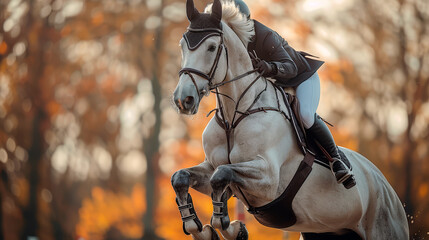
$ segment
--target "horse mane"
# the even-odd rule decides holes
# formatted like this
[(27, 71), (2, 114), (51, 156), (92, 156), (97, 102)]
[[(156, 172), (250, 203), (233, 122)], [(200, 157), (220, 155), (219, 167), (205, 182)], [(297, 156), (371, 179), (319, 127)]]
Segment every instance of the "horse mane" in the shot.
[[(248, 44), (252, 38), (255, 34), (254, 27), (254, 22), (249, 19), (245, 15), (240, 12), (238, 6), (236, 6), (234, 2), (229, 0), (222, 0), (222, 20), (232, 29), (242, 42), (246, 48)], [(205, 9), (204, 13), (212, 13), (212, 4), (209, 4)]]

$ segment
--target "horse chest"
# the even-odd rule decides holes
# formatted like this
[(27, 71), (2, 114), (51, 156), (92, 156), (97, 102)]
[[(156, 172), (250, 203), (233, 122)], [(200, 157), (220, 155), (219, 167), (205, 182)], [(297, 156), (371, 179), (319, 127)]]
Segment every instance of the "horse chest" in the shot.
[(203, 134), (203, 145), (206, 157), (213, 167), (216, 168), (221, 165), (230, 164), (231, 154), (236, 144), (235, 141), (239, 136), (236, 136), (236, 131), (232, 130), (229, 135), (229, 141), (227, 141), (227, 135), (224, 129), (219, 126), (216, 122), (210, 122), (207, 127)]
[(224, 165), (229, 163), (228, 158), (229, 153), (228, 152), (228, 145), (226, 139), (226, 135), (222, 128), (222, 131), (216, 131), (211, 134), (205, 132), (203, 135), (203, 144), (206, 157), (208, 162), (210, 162), (213, 167), (216, 168), (221, 165)]
[[(209, 136), (203, 137), (203, 142), (205, 154), (208, 161), (215, 168), (221, 165), (236, 163), (236, 161), (242, 157), (249, 159), (251, 156), (255, 156), (259, 153), (264, 152), (257, 150), (261, 147), (257, 145), (252, 147), (250, 146), (252, 142), (251, 140), (243, 140), (243, 136), (242, 136), (236, 131), (231, 131), (229, 138), (229, 147), (225, 131), (223, 129), (216, 134), (214, 134)], [(248, 151), (242, 151), (246, 149)]]

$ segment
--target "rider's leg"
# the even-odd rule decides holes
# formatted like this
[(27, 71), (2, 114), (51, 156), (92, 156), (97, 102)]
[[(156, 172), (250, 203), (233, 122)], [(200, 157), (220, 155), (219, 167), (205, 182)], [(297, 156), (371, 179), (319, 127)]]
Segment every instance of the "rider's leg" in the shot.
[(300, 109), (300, 115), (303, 121), (305, 129), (309, 129), (314, 123), (314, 116), (318, 107), (320, 98), (320, 80), (317, 72), (308, 79), (299, 85), (296, 90), (296, 95), (299, 101)]
[(181, 214), (183, 223), (183, 229), (186, 234), (192, 234), (194, 239), (219, 239), (215, 230), (207, 225), (203, 227), (202, 224), (198, 218), (193, 204), (192, 199), (188, 192), (190, 186), (191, 187), (209, 196), (212, 190), (210, 185), (209, 180), (214, 170), (212, 166), (208, 162), (204, 161), (203, 163), (193, 167), (179, 170), (172, 176), (171, 181), (173, 187), (176, 193), (176, 202), (179, 206), (179, 210)]
[(311, 134), (311, 136), (315, 138), (329, 154), (332, 158), (333, 162), (330, 162), (331, 169), (336, 178), (338, 183), (342, 183), (353, 175), (350, 170), (341, 160), (341, 157), (332, 135), (329, 129), (325, 123), (320, 118), (316, 113), (314, 117), (315, 118), (314, 125), (306, 131)]
[(334, 160), (330, 163), (332, 171), (336, 178), (338, 183), (342, 183), (353, 175), (352, 174), (347, 166), (342, 161), (333, 137), (329, 129), (316, 113), (320, 98), (320, 80), (317, 72), (307, 80), (298, 86), (296, 91), (297, 97), (300, 103), (300, 114), (307, 132), (311, 134), (323, 147)]

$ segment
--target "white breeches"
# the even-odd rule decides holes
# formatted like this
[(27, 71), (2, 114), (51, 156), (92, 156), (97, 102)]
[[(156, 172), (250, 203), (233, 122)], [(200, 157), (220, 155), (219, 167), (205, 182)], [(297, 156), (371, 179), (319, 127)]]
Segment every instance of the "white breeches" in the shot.
[(300, 114), (304, 124), (305, 129), (309, 129), (314, 123), (316, 110), (317, 110), (320, 98), (320, 81), (317, 71), (310, 78), (303, 82), (298, 86), (296, 90), (296, 94), (300, 104)]

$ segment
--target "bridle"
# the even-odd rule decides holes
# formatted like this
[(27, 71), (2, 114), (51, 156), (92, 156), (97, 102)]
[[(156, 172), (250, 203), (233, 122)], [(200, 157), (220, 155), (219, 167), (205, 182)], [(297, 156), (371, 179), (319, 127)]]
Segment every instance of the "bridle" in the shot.
[[(228, 66), (228, 54), (227, 49), (224, 43), (223, 36), (223, 32), (221, 29), (213, 28), (198, 29), (188, 28), (188, 32), (198, 32), (196, 33), (205, 32), (211, 32), (202, 39), (200, 41), (194, 48), (190, 47), (189, 41), (186, 36), (186, 32), (183, 36), (186, 41), (188, 45), (188, 48), (192, 51), (196, 50), (200, 46), (202, 42), (208, 38), (215, 36), (220, 36), (221, 40), (215, 59), (209, 72), (205, 73), (197, 69), (193, 68), (182, 68), (179, 72), (179, 78), (183, 74), (189, 75), (194, 85), (199, 96), (206, 94), (205, 89), (200, 92), (197, 85), (193, 73), (205, 79), (209, 82), (209, 89), (211, 90), (216, 88), (217, 86), (212, 83), (214, 76), (216, 72), (223, 49), (225, 49), (226, 54), (227, 64)], [(227, 76), (226, 72), (224, 79), (225, 80)]]
[[(204, 89), (201, 91), (199, 90), (193, 74), (195, 74), (203, 78), (208, 81), (209, 85), (209, 90), (216, 90), (214, 92), (219, 100), (219, 96), (221, 95), (235, 102), (236, 106), (236, 109), (231, 125), (233, 127), (236, 117), (237, 112), (243, 116), (248, 116), (248, 112), (258, 100), (262, 93), (267, 89), (267, 85), (266, 85), (264, 90), (259, 93), (253, 103), (246, 112), (242, 112), (238, 111), (238, 106), (240, 102), (243, 97), (252, 86), (262, 77), (263, 73), (259, 73), (256, 78), (252, 81), (244, 91), (236, 102), (230, 97), (224, 94), (221, 94), (218, 90), (219, 87), (243, 78), (251, 74), (259, 72), (255, 69), (251, 70), (233, 78), (227, 81), (225, 81), (227, 77), (228, 69), (226, 71), (224, 78), (220, 83), (214, 84), (212, 82), (218, 66), (221, 55), (223, 49), (225, 49), (227, 64), (227, 69), (229, 65), (227, 46), (224, 43), (223, 33), (222, 29), (214, 28), (210, 28), (196, 29), (188, 27), (188, 32), (199, 33), (206, 32), (210, 32), (200, 40), (195, 46), (191, 46), (190, 42), (185, 32), (183, 36), (188, 46), (189, 50), (194, 51), (207, 39), (214, 36), (220, 36), (221, 39), (215, 59), (210, 70), (207, 74), (197, 69), (188, 67), (182, 68), (179, 72), (179, 77), (183, 74), (189, 75), (193, 83), (198, 94), (199, 100), (201, 100), (202, 96), (206, 94), (206, 90)], [(217, 109), (210, 111), (208, 115), (209, 115), (214, 111), (220, 112), (223, 124), (221, 124), (225, 126), (230, 125), (226, 120), (221, 101), (219, 101), (221, 106)], [(239, 118), (237, 124), (241, 121), (242, 118)]]
[(196, 46), (192, 47), (190, 46), (188, 38), (186, 36), (186, 32), (183, 36), (188, 45), (188, 48), (192, 51), (196, 50), (201, 44), (203, 42), (207, 39), (214, 36), (220, 36), (221, 39), (215, 59), (209, 72), (205, 73), (197, 69), (193, 68), (185, 67), (187, 68), (182, 68), (179, 72), (179, 78), (183, 74), (189, 75), (195, 87), (199, 97), (206, 94), (205, 89), (201, 91), (199, 90), (194, 77), (193, 74), (195, 74), (203, 78), (208, 81), (209, 85), (209, 90), (217, 89), (217, 88), (226, 84), (240, 79), (253, 73), (257, 72), (256, 70), (252, 70), (238, 76), (228, 81), (225, 81), (228, 71), (227, 69), (223, 80), (219, 83), (215, 84), (212, 82), (218, 66), (223, 49), (225, 49), (225, 53), (227, 64), (227, 68), (229, 65), (228, 50), (224, 42), (223, 32), (221, 29), (213, 28), (195, 29), (188, 27), (188, 32), (193, 32), (197, 33), (206, 32), (211, 32), (200, 40)]

